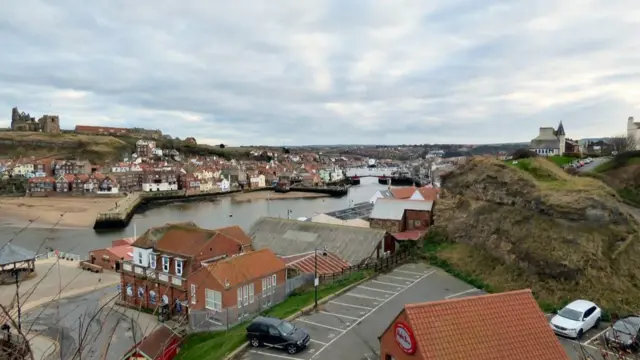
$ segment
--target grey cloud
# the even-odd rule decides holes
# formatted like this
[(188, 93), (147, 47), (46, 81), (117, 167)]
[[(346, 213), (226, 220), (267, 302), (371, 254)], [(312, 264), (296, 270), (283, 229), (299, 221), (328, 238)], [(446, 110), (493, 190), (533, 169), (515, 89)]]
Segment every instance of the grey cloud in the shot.
[[(639, 110), (640, 91), (633, 81), (640, 73), (640, 39), (629, 36), (638, 25), (630, 10), (616, 17), (625, 6), (600, 0), (585, 4), (576, 0), (560, 3), (548, 0), (507, 3), (495, 0), (401, 1), (391, 4), (361, 1), (283, 1), (274, 6), (267, 2), (197, 2), (100, 0), (80, 6), (70, 0), (51, 2), (27, 0), (3, 4), (4, 20), (0, 20), (0, 43), (6, 51), (0, 59), (0, 114), (0, 125), (6, 124), (12, 105), (33, 113), (60, 113), (64, 126), (101, 123), (105, 125), (154, 127), (179, 137), (193, 136), (234, 144), (246, 144), (271, 142), (294, 144), (342, 143), (502, 142), (527, 140), (536, 134), (538, 127), (564, 121), (576, 137), (610, 135), (614, 121), (622, 130), (626, 117)], [(632, 8), (634, 1), (621, 1)]]

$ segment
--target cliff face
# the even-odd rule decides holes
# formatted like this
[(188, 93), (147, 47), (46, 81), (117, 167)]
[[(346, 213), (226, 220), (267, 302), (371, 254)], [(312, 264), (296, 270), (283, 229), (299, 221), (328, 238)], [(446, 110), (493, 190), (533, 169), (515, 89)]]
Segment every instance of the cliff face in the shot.
[(443, 182), (443, 194), (435, 215), (436, 228), (445, 233), (456, 245), (439, 254), (459, 268), (482, 278), (498, 289), (530, 287), (545, 301), (559, 303), (575, 297), (591, 298), (617, 310), (621, 305), (619, 299), (640, 299), (640, 248), (638, 240), (638, 221), (628, 207), (620, 202), (614, 191), (596, 179), (570, 176), (545, 159), (522, 160), (519, 164), (506, 163), (490, 159), (474, 158), (448, 175)]

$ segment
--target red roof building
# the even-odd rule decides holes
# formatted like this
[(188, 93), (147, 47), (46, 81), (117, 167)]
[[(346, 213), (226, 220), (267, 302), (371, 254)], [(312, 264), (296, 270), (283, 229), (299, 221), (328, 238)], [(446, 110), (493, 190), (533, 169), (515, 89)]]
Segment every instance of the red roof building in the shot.
[(509, 292), (406, 305), (380, 338), (380, 360), (398, 360), (408, 359), (415, 360), (484, 360), (507, 359), (530, 360), (570, 360), (542, 313), (529, 289)]

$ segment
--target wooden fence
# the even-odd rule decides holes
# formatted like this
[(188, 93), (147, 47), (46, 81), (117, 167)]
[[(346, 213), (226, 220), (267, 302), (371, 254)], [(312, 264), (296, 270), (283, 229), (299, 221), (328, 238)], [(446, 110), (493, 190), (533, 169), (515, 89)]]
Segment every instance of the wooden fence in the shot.
[(340, 271), (329, 274), (325, 274), (319, 275), (319, 279), (320, 283), (332, 282), (338, 280), (355, 272), (370, 270), (378, 273), (390, 270), (411, 258), (409, 251), (399, 251), (394, 254), (361, 264), (356, 265), (344, 268)]

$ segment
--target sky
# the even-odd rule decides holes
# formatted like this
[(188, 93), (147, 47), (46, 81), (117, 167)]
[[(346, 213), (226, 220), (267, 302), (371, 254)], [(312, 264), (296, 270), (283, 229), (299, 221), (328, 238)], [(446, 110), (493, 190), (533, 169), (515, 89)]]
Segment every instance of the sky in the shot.
[(58, 114), (63, 128), (72, 129), (77, 125), (156, 128), (175, 137), (195, 137), (199, 143), (241, 145), (488, 143), (527, 141), (536, 136), (540, 127), (563, 123), (568, 136), (574, 139), (624, 134), (628, 117), (640, 118), (640, 7), (638, 0), (422, 0), (416, 1), (302, 0), (186, 0), (55, 0), (0, 0), (0, 127), (10, 126), (11, 108), (15, 106), (37, 118), (44, 114)]

